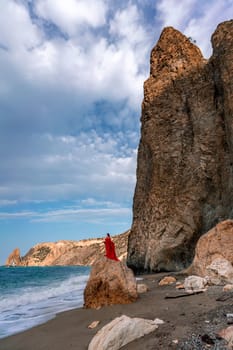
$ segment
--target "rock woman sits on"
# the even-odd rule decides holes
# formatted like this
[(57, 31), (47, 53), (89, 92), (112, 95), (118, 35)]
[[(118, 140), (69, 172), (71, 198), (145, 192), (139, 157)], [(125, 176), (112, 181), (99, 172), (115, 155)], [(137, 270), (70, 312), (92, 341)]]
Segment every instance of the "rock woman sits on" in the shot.
[(113, 241), (112, 241), (109, 233), (108, 232), (104, 242), (105, 246), (105, 253), (106, 251), (105, 256), (109, 259), (113, 259), (111, 260), (119, 261), (119, 260), (116, 255), (115, 249), (115, 245)]

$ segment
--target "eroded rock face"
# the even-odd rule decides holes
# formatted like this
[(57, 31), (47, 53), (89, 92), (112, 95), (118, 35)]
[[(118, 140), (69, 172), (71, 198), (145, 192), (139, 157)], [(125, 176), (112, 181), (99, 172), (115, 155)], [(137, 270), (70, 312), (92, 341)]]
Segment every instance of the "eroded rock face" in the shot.
[(204, 59), (199, 49), (178, 31), (170, 27), (164, 29), (158, 42), (151, 54), (151, 65), (150, 76), (144, 85), (144, 98), (142, 106), (141, 129), (141, 138), (138, 152), (137, 179), (133, 207), (133, 222), (129, 239), (127, 264), (135, 270), (168, 271), (181, 269), (188, 266), (193, 258), (195, 245), (200, 236), (221, 220), (233, 217), (233, 106), (233, 20), (219, 25), (212, 37), (213, 55), (208, 61)]
[(92, 268), (91, 273), (88, 282), (84, 291), (84, 306), (87, 308), (96, 308), (101, 307), (106, 305), (119, 304), (128, 304), (134, 302), (137, 298), (137, 289), (136, 280), (132, 271), (126, 265), (119, 261), (115, 261), (107, 258), (101, 258)]
[(233, 220), (227, 220), (218, 224), (208, 232), (201, 237), (198, 242), (196, 246), (195, 252), (195, 256), (191, 266), (187, 270), (188, 273), (193, 273), (204, 277), (210, 275), (210, 271), (209, 267), (212, 263), (218, 259), (223, 259), (229, 262), (229, 264), (233, 264)]

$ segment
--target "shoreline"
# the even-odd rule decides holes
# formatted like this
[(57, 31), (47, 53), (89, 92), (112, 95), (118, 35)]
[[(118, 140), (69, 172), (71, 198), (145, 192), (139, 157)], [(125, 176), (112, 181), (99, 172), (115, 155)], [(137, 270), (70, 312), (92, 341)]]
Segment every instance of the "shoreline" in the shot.
[[(221, 317), (219, 309), (224, 310), (225, 306), (229, 312), (233, 312), (233, 308), (232, 303), (229, 307), (229, 301), (216, 301), (217, 297), (223, 293), (221, 286), (217, 286), (209, 287), (207, 291), (203, 293), (189, 296), (185, 298), (169, 299), (165, 299), (165, 296), (178, 294), (175, 285), (161, 286), (157, 284), (162, 277), (169, 275), (176, 277), (178, 281), (184, 281), (184, 276), (174, 273), (160, 273), (159, 274), (143, 275), (137, 276), (141, 280), (137, 283), (144, 283), (149, 287), (149, 291), (140, 295), (138, 300), (134, 303), (125, 305), (115, 305), (103, 307), (100, 310), (79, 308), (59, 313), (56, 317), (42, 324), (20, 333), (4, 338), (0, 339), (0, 350), (49, 350), (54, 348), (57, 350), (67, 350), (71, 349), (82, 350), (87, 350), (90, 342), (98, 330), (115, 318), (124, 314), (130, 317), (138, 317), (152, 319), (159, 318), (166, 322), (156, 330), (150, 334), (126, 345), (122, 349), (126, 350), (163, 349), (195, 349), (195, 347), (181, 347), (183, 340), (195, 333), (199, 334), (205, 332), (205, 327), (213, 326), (210, 318), (215, 314)], [(216, 330), (224, 329), (224, 317), (221, 322), (215, 325)], [(94, 321), (100, 321), (99, 325), (92, 330), (87, 327)], [(219, 347), (219, 349), (227, 349), (224, 347)], [(210, 344), (207, 349), (211, 349)]]

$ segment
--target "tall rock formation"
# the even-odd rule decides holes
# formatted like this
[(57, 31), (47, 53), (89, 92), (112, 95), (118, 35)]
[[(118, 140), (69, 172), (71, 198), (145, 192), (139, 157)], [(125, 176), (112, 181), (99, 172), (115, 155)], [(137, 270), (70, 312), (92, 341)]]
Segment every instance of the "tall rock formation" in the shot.
[(213, 55), (208, 61), (204, 59), (199, 49), (186, 37), (171, 27), (164, 29), (157, 44), (151, 54), (150, 78), (144, 83), (144, 98), (142, 106), (141, 127), (141, 138), (138, 152), (137, 179), (133, 207), (133, 222), (129, 239), (127, 264), (135, 270), (159, 271), (164, 270), (178, 270), (188, 265), (192, 261), (195, 245), (199, 237), (221, 220), (233, 217), (233, 25), (232, 20), (219, 25), (212, 37)]

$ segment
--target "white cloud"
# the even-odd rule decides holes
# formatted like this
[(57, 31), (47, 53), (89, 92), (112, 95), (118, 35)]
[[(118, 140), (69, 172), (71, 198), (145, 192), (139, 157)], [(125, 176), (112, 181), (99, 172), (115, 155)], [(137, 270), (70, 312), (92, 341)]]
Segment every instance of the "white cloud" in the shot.
[(35, 212), (27, 211), (23, 211), (19, 212), (0, 212), (0, 219), (7, 219), (24, 218), (30, 218), (35, 216), (36, 214)]
[(8, 206), (17, 204), (17, 201), (15, 200), (1, 199), (0, 200), (0, 207), (4, 206)]
[(124, 217), (128, 218), (131, 213), (131, 208), (113, 208), (83, 209), (78, 209), (74, 208), (72, 209), (66, 209), (50, 211), (45, 213), (38, 214), (33, 220), (35, 222), (48, 222), (71, 221), (79, 221), (86, 222), (84, 221), (93, 222), (99, 222), (107, 220), (110, 216), (111, 220), (115, 217), (119, 217), (123, 218)]
[(114, 206), (111, 208), (99, 208), (95, 209), (91, 208), (84, 209), (76, 208), (69, 208), (50, 210), (44, 212), (34, 211), (29, 211), (7, 212), (0, 212), (0, 220), (17, 219), (23, 219), (27, 218), (32, 222), (54, 222), (69, 221), (67, 222), (76, 221), (83, 222), (88, 221), (89, 223), (94, 222), (102, 222), (111, 218), (111, 220), (118, 217), (124, 218), (128, 218), (131, 213), (131, 209), (117, 206), (115, 208)]
[(110, 201), (98, 201), (94, 198), (87, 198), (85, 199), (80, 201), (81, 204), (85, 206), (103, 207), (110, 208), (120, 208), (119, 203), (115, 203)]
[[(59, 104), (62, 98), (72, 99), (72, 103), (80, 109), (85, 110), (99, 100), (107, 100), (114, 103), (128, 101), (128, 107), (139, 112), (142, 99), (143, 83), (148, 74), (149, 66), (148, 58), (149, 46), (148, 34), (140, 21), (140, 13), (135, 5), (126, 5), (121, 11), (117, 11), (112, 18), (106, 18), (106, 5), (104, 1), (80, 1), (70, 0), (70, 4), (62, 0), (37, 0), (36, 5), (37, 10), (47, 20), (54, 20), (61, 30), (66, 25), (75, 28), (86, 22), (85, 34), (68, 28), (69, 35), (66, 39), (59, 37), (59, 33), (51, 38), (46, 37), (45, 28), (37, 21), (33, 21), (28, 12), (27, 8), (11, 0), (3, 0), (0, 6), (0, 44), (11, 46), (11, 51), (2, 53), (0, 60), (1, 66), (5, 67), (3, 77), (0, 86), (0, 95), (16, 104), (21, 105), (19, 109), (24, 114), (24, 118), (28, 118), (27, 104), (25, 100), (33, 101), (35, 110), (46, 119), (50, 118), (50, 124), (56, 113), (54, 96), (57, 95)], [(104, 31), (100, 34), (92, 33), (92, 27), (98, 25), (104, 25)], [(15, 31), (10, 30), (10, 21), (5, 20), (10, 17), (10, 13), (13, 13)], [(88, 19), (79, 10), (80, 6), (85, 9)], [(92, 19), (92, 13), (96, 16), (96, 20)], [(52, 18), (57, 16), (60, 21)], [(67, 118), (63, 113), (63, 118)]]
[(121, 10), (117, 11), (114, 17), (110, 22), (110, 34), (115, 35), (120, 38), (124, 40), (132, 45), (141, 44), (143, 43), (145, 46), (147, 36), (146, 31), (142, 24), (142, 15), (139, 11), (136, 5), (129, 4), (128, 6)]
[(121, 45), (108, 43), (105, 37), (99, 40), (92, 42), (88, 49), (84, 49), (71, 40), (67, 41), (57, 40), (46, 42), (29, 54), (27, 53), (22, 63), (27, 61), (27, 75), (31, 81), (35, 80), (41, 84), (50, 84), (50, 86), (58, 86), (75, 95), (88, 104), (104, 99), (116, 102), (128, 99), (132, 109), (137, 109), (142, 99), (143, 82), (146, 76), (145, 71), (140, 72), (139, 68), (145, 55), (144, 48), (142, 52), (135, 50), (127, 43)]
[(162, 23), (163, 28), (164, 27), (169, 26), (173, 26), (178, 29), (182, 30), (181, 26), (185, 27), (185, 24), (188, 20), (192, 14), (196, 0), (182, 0), (178, 1), (174, 0), (161, 0), (156, 3), (156, 8), (159, 13), (158, 17)]
[(42, 40), (42, 36), (36, 25), (32, 23), (31, 19), (27, 10), (24, 6), (17, 2), (10, 0), (1, 0), (0, 5), (0, 44), (6, 48), (10, 50), (25, 50), (30, 49), (40, 44)]
[(233, 12), (233, 2), (226, 0), (224, 1), (220, 0), (211, 1), (211, 7), (209, 3), (209, 7), (204, 1), (203, 3), (202, 12), (199, 17), (195, 18), (191, 18), (185, 29), (184, 33), (188, 36), (190, 36), (196, 40), (198, 45), (201, 49), (203, 53), (206, 57), (210, 56), (212, 52), (211, 42), (210, 39), (218, 24), (224, 21), (224, 20), (231, 19)]
[[(149, 51), (152, 47), (151, 36), (161, 31), (154, 23), (146, 24), (137, 2), (131, 1), (122, 2), (116, 10), (112, 10), (113, 2), (103, 0), (93, 1), (36, 0), (30, 4), (45, 21), (31, 18), (25, 1), (0, 0), (0, 44), (11, 49), (0, 49), (1, 80), (0, 85), (0, 136), (3, 146), (0, 151), (1, 171), (0, 178), (1, 182), (0, 197), (2, 201), (53, 200), (68, 198), (73, 199), (93, 198), (96, 200), (117, 202), (131, 200), (135, 184), (136, 150), (138, 142), (138, 130), (143, 87), (143, 82), (149, 74)], [(198, 41), (206, 52), (211, 28), (215, 28), (218, 22), (227, 18), (232, 11), (232, 1), (209, 1), (201, 4), (194, 0), (182, 0), (178, 3), (174, 0), (162, 0), (157, 3), (157, 16), (162, 26), (173, 25)], [(65, 39), (55, 27), (51, 36), (47, 35), (45, 24), (51, 25), (51, 21), (68, 35)]]
[[(33, 144), (33, 137), (30, 141), (31, 149), (26, 151), (20, 150), (13, 155), (13, 159), (9, 158), (4, 163), (1, 170), (1, 175), (5, 180), (5, 185), (0, 188), (0, 198), (14, 198), (21, 201), (50, 200), (88, 198), (91, 194), (96, 198), (106, 198), (110, 201), (127, 201), (132, 195), (135, 183), (136, 150), (130, 147), (127, 141), (122, 139), (123, 135), (121, 133), (113, 138), (112, 135), (105, 133), (102, 137), (94, 132), (90, 133), (82, 133), (76, 137), (67, 135), (59, 136), (54, 136), (50, 134), (41, 136), (40, 141), (36, 140)], [(14, 159), (15, 172), (10, 171)], [(37, 141), (41, 148), (37, 149)]]
[(40, 0), (35, 1), (35, 7), (37, 15), (47, 20), (52, 22), (59, 27), (62, 31), (70, 36), (77, 35), (80, 30), (80, 26), (86, 25), (95, 28), (99, 27), (104, 25), (106, 21), (106, 17), (107, 7), (104, 0)]
[[(0, 44), (12, 47), (9, 53), (1, 50), (0, 61), (2, 69), (2, 75), (0, 85), (0, 95), (6, 103), (11, 104), (11, 117), (6, 111), (6, 119), (14, 121), (22, 118), (22, 122), (38, 126), (44, 131), (58, 130), (62, 132), (68, 133), (69, 123), (74, 124), (74, 118), (81, 127), (92, 127), (94, 121), (99, 124), (98, 117), (105, 123), (107, 119), (105, 115), (97, 116), (87, 112), (84, 119), (83, 114), (88, 108), (93, 109), (96, 102), (106, 100), (111, 104), (126, 102), (125, 112), (119, 111), (111, 116), (111, 125), (119, 128), (124, 125), (132, 129), (135, 121), (131, 116), (135, 110), (139, 119), (143, 88), (143, 83), (148, 75), (149, 67), (149, 51), (152, 47), (151, 36), (159, 29), (154, 27), (154, 33), (150, 32), (143, 17), (142, 11), (136, 1), (122, 2), (116, 11), (108, 11), (113, 5), (112, 1), (38, 0), (33, 3), (37, 10), (48, 22), (52, 21), (61, 28), (71, 25), (72, 28), (77, 28), (85, 23), (85, 33), (81, 35), (77, 30), (72, 37), (62, 38), (58, 33), (50, 38), (46, 37), (45, 28), (30, 18), (25, 2), (2, 0), (0, 4)], [(232, 13), (232, 1), (222, 1), (218, 0), (199, 3), (195, 0), (182, 0), (178, 3), (174, 0), (162, 0), (157, 2), (158, 17), (163, 25), (174, 25), (199, 42), (206, 53), (208, 49), (210, 25), (214, 29), (218, 21), (223, 20)], [(103, 26), (104, 30), (100, 32), (92, 32), (93, 26)], [(10, 30), (12, 21), (14, 21), (14, 30)], [(152, 22), (149, 29), (153, 28)]]
[[(131, 107), (134, 109), (138, 109), (138, 101), (142, 101), (142, 86), (146, 76), (139, 71), (139, 66), (136, 59), (136, 55), (131, 46), (125, 44), (121, 46), (111, 45), (103, 38), (101, 41), (93, 45), (86, 58), (80, 61), (84, 63), (78, 70), (76, 74), (79, 75), (80, 80), (76, 79), (78, 84), (85, 82), (89, 93), (97, 100), (103, 97), (108, 100), (111, 100), (116, 102), (121, 100), (128, 99)], [(88, 59), (93, 62), (93, 66), (91, 68), (87, 66)], [(84, 91), (86, 86), (83, 83)]]

